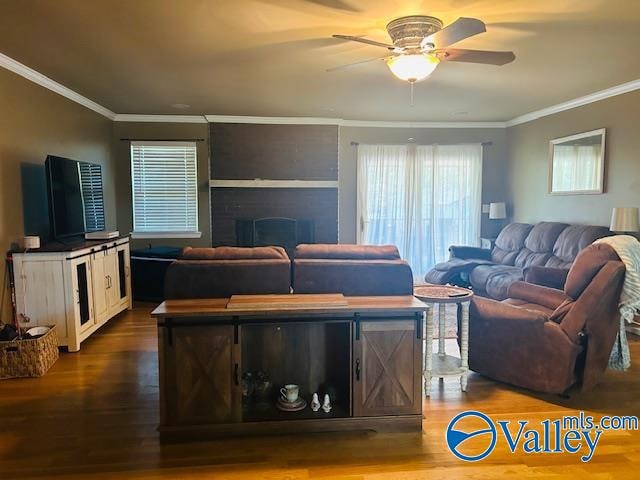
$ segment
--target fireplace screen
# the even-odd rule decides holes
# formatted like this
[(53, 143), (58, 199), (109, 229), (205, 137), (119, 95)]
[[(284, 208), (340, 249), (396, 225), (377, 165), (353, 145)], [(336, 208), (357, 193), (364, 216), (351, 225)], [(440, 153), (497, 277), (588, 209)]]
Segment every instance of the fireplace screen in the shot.
[(268, 217), (257, 219), (240, 219), (236, 220), (236, 237), (237, 245), (246, 247), (275, 245), (283, 247), (291, 257), (296, 246), (302, 243), (314, 243), (314, 221), (306, 219), (297, 219), (277, 217)]

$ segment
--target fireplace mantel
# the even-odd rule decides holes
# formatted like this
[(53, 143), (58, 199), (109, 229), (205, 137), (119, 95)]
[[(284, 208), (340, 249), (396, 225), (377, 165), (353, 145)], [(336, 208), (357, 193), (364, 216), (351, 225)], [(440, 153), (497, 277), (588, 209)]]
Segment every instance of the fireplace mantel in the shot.
[(338, 181), (332, 181), (298, 180), (275, 180), (263, 179), (241, 180), (221, 180), (211, 179), (208, 184), (212, 188), (338, 188)]

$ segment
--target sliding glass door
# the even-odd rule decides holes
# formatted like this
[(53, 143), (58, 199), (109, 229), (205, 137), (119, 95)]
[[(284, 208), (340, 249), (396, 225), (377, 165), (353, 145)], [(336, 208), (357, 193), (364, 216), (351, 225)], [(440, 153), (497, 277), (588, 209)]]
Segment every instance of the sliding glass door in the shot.
[(482, 171), (482, 146), (478, 144), (466, 145), (358, 145), (358, 215), (359, 219), (358, 238), (360, 244), (392, 244), (397, 245), (403, 258), (409, 262), (417, 279), (421, 279), (429, 269), (448, 258), (448, 247), (453, 244), (475, 245), (479, 244)]

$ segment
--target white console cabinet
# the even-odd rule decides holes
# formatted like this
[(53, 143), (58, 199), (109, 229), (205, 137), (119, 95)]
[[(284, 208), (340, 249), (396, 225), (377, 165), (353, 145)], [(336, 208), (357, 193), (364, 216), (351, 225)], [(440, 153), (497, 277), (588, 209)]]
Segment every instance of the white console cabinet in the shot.
[(39, 325), (57, 325), (60, 346), (67, 346), (69, 351), (79, 351), (81, 342), (121, 311), (131, 308), (131, 292), (129, 242), (128, 236), (101, 242), (92, 241), (73, 246), (66, 247), (59, 244), (13, 255), (17, 312), (20, 325), (26, 328)]

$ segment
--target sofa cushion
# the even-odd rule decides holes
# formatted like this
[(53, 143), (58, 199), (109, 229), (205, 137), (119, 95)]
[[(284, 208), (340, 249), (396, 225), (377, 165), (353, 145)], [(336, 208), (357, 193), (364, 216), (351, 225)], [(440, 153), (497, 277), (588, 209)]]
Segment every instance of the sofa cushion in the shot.
[(490, 297), (495, 299), (502, 300), (508, 297), (509, 286), (515, 282), (523, 280), (523, 270), (519, 267), (513, 267), (505, 266), (502, 270), (490, 276), (485, 286), (485, 290)]
[(296, 258), (293, 262), (293, 279), (292, 284), (294, 293), (310, 294), (315, 293), (341, 293), (346, 296), (379, 296), (412, 295), (413, 291), (413, 276), (410, 266), (403, 260), (355, 260)]
[(555, 222), (538, 222), (531, 230), (527, 236), (524, 243), (524, 247), (518, 254), (514, 263), (517, 266), (524, 267), (537, 265), (541, 266), (545, 264), (552, 254), (553, 248), (561, 232), (567, 228), (567, 224)]
[(614, 234), (606, 227), (582, 225), (570, 225), (564, 229), (557, 239), (553, 248), (553, 253), (544, 266), (559, 268), (569, 268), (580, 251), (592, 243), (597, 239)]
[(504, 265), (480, 265), (473, 269), (469, 278), (473, 288), (480, 293), (485, 293), (492, 298), (501, 300), (508, 297), (508, 288), (512, 283), (523, 279), (523, 270), (519, 267)]
[(167, 270), (164, 291), (166, 299), (223, 298), (238, 294), (285, 294), (290, 292), (291, 264), (288, 259), (243, 259), (239, 260), (178, 260), (171, 263)]
[(345, 244), (301, 244), (296, 247), (294, 255), (295, 259), (332, 259), (355, 260), (399, 260), (400, 256), (397, 247), (393, 245), (367, 245)]
[(179, 260), (249, 260), (284, 259), (288, 260), (289, 258), (286, 252), (282, 247), (276, 246), (252, 247), (234, 247), (223, 246), (212, 248), (201, 248), (185, 247), (182, 251)]
[(471, 259), (453, 258), (448, 261), (437, 264), (425, 275), (424, 282), (435, 284), (445, 284), (454, 280), (462, 274), (467, 275), (476, 267), (479, 265), (496, 265), (492, 262), (487, 260), (477, 259)]
[(507, 265), (513, 265), (519, 252), (523, 247), (527, 236), (533, 227), (533, 225), (521, 223), (512, 223), (504, 227), (496, 239), (495, 244), (491, 254), (491, 260), (496, 263)]

